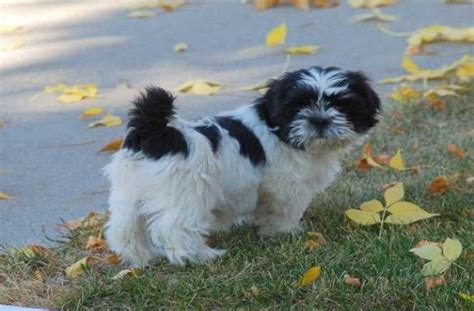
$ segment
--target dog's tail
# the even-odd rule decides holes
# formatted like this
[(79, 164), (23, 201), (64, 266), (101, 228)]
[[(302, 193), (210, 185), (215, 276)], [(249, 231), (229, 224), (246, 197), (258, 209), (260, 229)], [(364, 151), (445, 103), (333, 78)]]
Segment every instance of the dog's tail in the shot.
[(128, 133), (124, 143), (124, 148), (126, 148), (138, 151), (142, 149), (143, 143), (157, 137), (157, 135), (164, 134), (167, 130), (167, 125), (172, 121), (175, 116), (174, 98), (171, 93), (159, 87), (148, 87), (131, 103), (135, 106), (129, 112)]

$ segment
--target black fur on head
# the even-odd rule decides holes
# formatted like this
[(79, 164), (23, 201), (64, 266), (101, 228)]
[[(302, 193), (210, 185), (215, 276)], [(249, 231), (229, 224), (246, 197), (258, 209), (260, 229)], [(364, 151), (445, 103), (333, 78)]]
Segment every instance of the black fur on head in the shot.
[(378, 122), (377, 117), (380, 110), (380, 100), (369, 84), (367, 77), (361, 72), (344, 71), (335, 67), (322, 68), (318, 66), (287, 73), (281, 77), (270, 82), (268, 91), (257, 102), (257, 108), (259, 115), (274, 132), (278, 135), (280, 139), (296, 148), (304, 149), (316, 143), (326, 143), (342, 146), (355, 139), (360, 134), (364, 134)]

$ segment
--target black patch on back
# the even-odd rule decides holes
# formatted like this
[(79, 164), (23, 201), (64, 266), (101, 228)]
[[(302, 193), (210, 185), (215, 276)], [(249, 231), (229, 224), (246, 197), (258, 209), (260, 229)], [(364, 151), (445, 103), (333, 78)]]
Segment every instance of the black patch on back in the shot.
[(216, 153), (219, 147), (221, 139), (221, 135), (219, 130), (216, 125), (211, 124), (210, 125), (206, 125), (195, 127), (195, 130), (202, 134), (202, 135), (206, 137), (211, 145), (213, 152)]
[(218, 124), (223, 128), (227, 130), (230, 136), (237, 140), (240, 146), (240, 154), (246, 157), (251, 161), (254, 166), (265, 163), (266, 159), (265, 152), (259, 140), (253, 132), (240, 121), (229, 117), (218, 117), (216, 119)]

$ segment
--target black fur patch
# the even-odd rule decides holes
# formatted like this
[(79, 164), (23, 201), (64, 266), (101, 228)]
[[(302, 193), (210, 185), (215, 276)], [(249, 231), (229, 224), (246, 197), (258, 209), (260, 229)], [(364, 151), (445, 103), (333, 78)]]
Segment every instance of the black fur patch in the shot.
[(130, 149), (136, 152), (141, 151), (147, 156), (157, 160), (166, 155), (171, 154), (171, 155), (181, 153), (187, 157), (189, 150), (184, 135), (177, 129), (168, 126), (168, 122), (174, 117), (174, 113), (173, 97), (170, 93), (158, 87), (147, 87), (145, 93), (141, 93), (140, 96), (133, 101), (134, 107), (130, 110), (129, 115), (130, 120), (128, 124), (129, 132), (125, 140), (123, 148)]
[(195, 126), (195, 130), (202, 134), (202, 135), (206, 137), (211, 145), (213, 152), (216, 153), (219, 147), (221, 139), (221, 135), (218, 128), (214, 125), (212, 124), (208, 126), (205, 125), (196, 127)]
[(230, 117), (217, 117), (217, 122), (220, 126), (228, 131), (230, 136), (231, 136), (237, 140), (240, 146), (240, 154), (248, 158), (252, 163), (255, 166), (265, 163), (266, 159), (265, 152), (259, 140), (251, 130), (244, 125), (241, 121), (234, 119)]

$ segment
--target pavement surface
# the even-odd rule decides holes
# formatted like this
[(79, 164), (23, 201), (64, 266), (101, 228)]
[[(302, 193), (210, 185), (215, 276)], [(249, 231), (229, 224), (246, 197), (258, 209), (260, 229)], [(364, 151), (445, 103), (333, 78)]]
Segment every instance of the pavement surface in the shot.
[[(286, 58), (281, 48), (269, 49), (261, 47), (269, 30), (284, 21), (288, 26), (287, 45), (314, 44), (322, 46), (316, 55), (291, 57), (288, 70), (315, 65), (333, 65), (352, 70), (363, 70), (374, 80), (402, 74), (400, 63), (406, 44), (404, 38), (390, 36), (377, 29), (374, 23), (352, 23), (351, 17), (368, 11), (349, 7), (344, 0), (338, 8), (316, 9), (304, 12), (287, 5), (260, 12), (254, 10), (252, 5), (230, 0), (196, 0), (172, 12), (166, 13), (158, 9), (156, 17), (139, 19), (127, 17), (130, 11), (124, 2), (112, 0), (96, 1), (43, 1), (3, 0), (0, 5), (0, 24), (22, 25), (26, 32), (0, 35), (2, 46), (22, 39), (24, 47), (8, 51), (0, 51), (0, 118), (5, 124), (0, 130), (0, 191), (12, 195), (14, 199), (0, 201), (0, 244), (17, 246), (27, 243), (45, 241), (47, 236), (55, 236), (58, 222), (80, 217), (91, 211), (104, 211), (107, 207), (108, 184), (100, 169), (110, 160), (110, 155), (97, 153), (98, 149), (110, 140), (124, 134), (125, 126), (110, 128), (88, 128), (88, 122), (77, 118), (88, 107), (99, 106), (125, 118), (130, 101), (145, 85), (156, 84), (172, 90), (189, 79), (202, 78), (217, 81), (227, 86), (226, 91), (212, 96), (179, 95), (176, 103), (184, 117), (195, 118), (249, 103), (259, 94), (255, 92), (244, 92), (237, 89), (271, 77), (281, 72)], [(400, 0), (397, 5), (383, 8), (383, 12), (399, 16), (399, 21), (385, 24), (389, 29), (400, 32), (410, 31), (432, 24), (466, 27), (474, 21), (473, 7), (469, 5), (446, 5), (440, 0)], [(46, 94), (30, 100), (47, 85), (62, 82), (68, 84), (97, 83), (101, 98), (70, 104), (59, 103), (54, 95)], [(472, 46), (443, 44), (429, 47), (438, 54), (414, 58), (421, 66), (436, 67), (456, 59), (467, 52), (472, 52)], [(189, 51), (175, 54), (174, 44), (183, 41), (189, 44)], [(377, 85), (377, 89), (384, 95), (394, 87)], [(129, 89), (116, 87), (121, 82), (128, 83)]]

